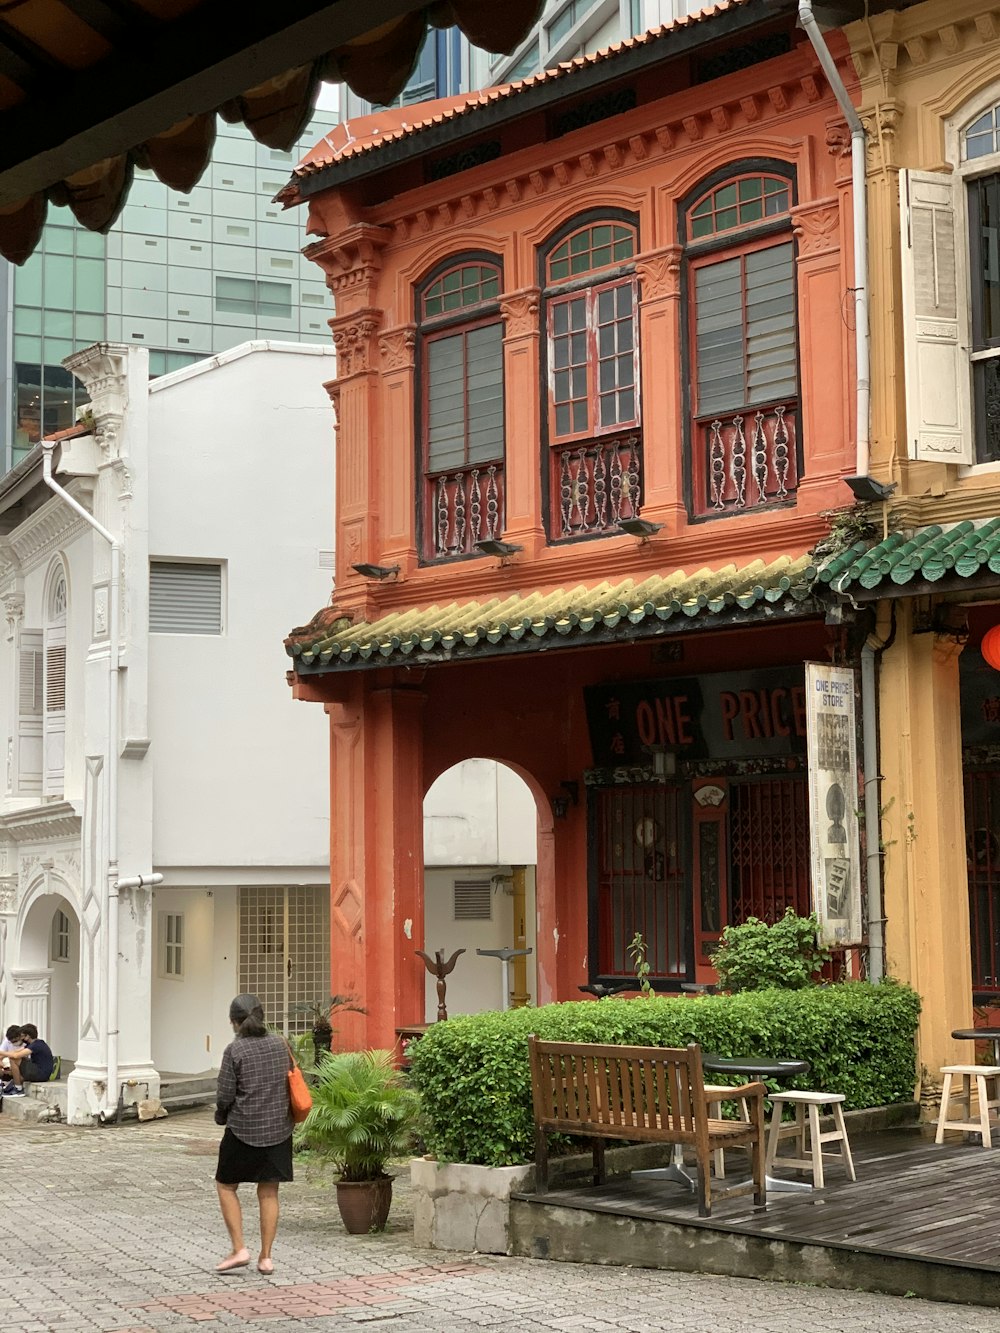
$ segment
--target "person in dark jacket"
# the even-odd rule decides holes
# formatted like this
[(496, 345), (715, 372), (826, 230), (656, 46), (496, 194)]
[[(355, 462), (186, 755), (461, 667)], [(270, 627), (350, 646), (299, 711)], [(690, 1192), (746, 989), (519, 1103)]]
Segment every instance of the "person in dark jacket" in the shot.
[(251, 1257), (244, 1242), (242, 1211), (237, 1192), (240, 1183), (256, 1183), (260, 1220), (260, 1247), (257, 1270), (266, 1276), (274, 1272), (271, 1252), (279, 1219), (278, 1184), (292, 1180), (292, 1126), (287, 1077), (291, 1062), (285, 1039), (267, 1031), (259, 997), (244, 993), (233, 1000), (228, 1014), (236, 1036), (223, 1052), (218, 1079), (216, 1123), (225, 1126), (215, 1179), (222, 1213), (233, 1250), (216, 1266), (216, 1272), (227, 1273), (248, 1266)]

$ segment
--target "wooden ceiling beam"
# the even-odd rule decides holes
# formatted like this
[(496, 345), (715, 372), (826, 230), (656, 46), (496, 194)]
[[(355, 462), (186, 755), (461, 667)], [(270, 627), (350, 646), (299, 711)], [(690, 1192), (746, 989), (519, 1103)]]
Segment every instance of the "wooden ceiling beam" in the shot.
[(61, 70), (56, 78), (45, 77), (42, 89), (18, 106), (0, 114), (0, 205), (12, 203), (38, 192), (104, 158), (120, 155), (191, 115), (203, 113), (289, 69), (304, 65), (397, 17), (424, 8), (426, 0), (312, 0), (246, 0), (234, 9), (230, 0), (208, 0), (174, 21), (138, 31), (134, 25), (109, 58), (84, 71)]
[(75, 15), (91, 29), (107, 40), (114, 41), (130, 30), (145, 27), (149, 29), (155, 26), (156, 21), (152, 14), (130, 0), (60, 0), (61, 4)]

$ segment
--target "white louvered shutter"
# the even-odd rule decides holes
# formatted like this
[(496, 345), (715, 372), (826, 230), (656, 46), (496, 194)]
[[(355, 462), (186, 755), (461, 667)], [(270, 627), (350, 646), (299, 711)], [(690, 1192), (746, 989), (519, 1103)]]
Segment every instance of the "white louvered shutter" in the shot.
[(61, 796), (63, 792), (65, 757), (66, 661), (65, 625), (51, 627), (46, 633), (44, 667), (44, 770), (43, 791), (46, 796)]
[(960, 266), (957, 262), (959, 238), (956, 228), (956, 182), (948, 175), (904, 170), (900, 172), (904, 351), (906, 386), (908, 454), (916, 460), (966, 464), (974, 462), (971, 408), (967, 296), (959, 281)]
[(218, 635), (222, 633), (222, 592), (221, 565), (214, 563), (152, 561), (150, 567), (149, 627), (152, 633)]
[(21, 795), (32, 795), (40, 793), (42, 789), (42, 756), (44, 663), (42, 631), (22, 630), (19, 637), (18, 672), (18, 721), (16, 767), (16, 789)]

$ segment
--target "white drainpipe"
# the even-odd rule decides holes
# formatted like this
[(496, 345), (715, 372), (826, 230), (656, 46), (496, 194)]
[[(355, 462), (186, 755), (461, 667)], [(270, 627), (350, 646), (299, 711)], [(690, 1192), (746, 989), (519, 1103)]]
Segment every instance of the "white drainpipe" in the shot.
[(107, 1073), (104, 1113), (115, 1110), (118, 1097), (118, 1001), (119, 981), (118, 958), (119, 949), (118, 798), (118, 748), (120, 657), (119, 605), (120, 601), (121, 543), (83, 506), (56, 481), (52, 474), (52, 453), (55, 441), (42, 439), (44, 483), (94, 529), (110, 546), (111, 559), (109, 596), (108, 719), (107, 735), (108, 771), (106, 787), (107, 803), (108, 859), (102, 906), (102, 917), (106, 924), (107, 959), (104, 982), (105, 1006), (103, 1029), (103, 1055)]
[(863, 125), (852, 103), (813, 13), (813, 0), (799, 0), (798, 18), (815, 51), (827, 80), (846, 119), (851, 136), (853, 224), (856, 385), (856, 473), (860, 478), (868, 475), (870, 463), (870, 344), (868, 310), (869, 302), (866, 172), (866, 138)]

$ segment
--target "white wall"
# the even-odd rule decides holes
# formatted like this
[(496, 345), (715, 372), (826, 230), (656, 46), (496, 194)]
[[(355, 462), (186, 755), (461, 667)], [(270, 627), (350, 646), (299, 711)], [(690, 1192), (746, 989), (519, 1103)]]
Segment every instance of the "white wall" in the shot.
[[(69, 919), (69, 958), (65, 960), (51, 959), (50, 1008), (49, 1032), (40, 1034), (47, 1040), (54, 1054), (75, 1061), (77, 1051), (80, 960), (80, 929), (73, 907), (64, 899), (57, 899), (52, 909), (52, 919), (57, 910), (62, 910)], [(50, 950), (52, 924), (50, 920)]]
[(327, 727), (321, 710), (291, 700), (283, 638), (331, 596), (331, 573), (319, 567), (318, 549), (331, 545), (333, 528), (333, 415), (322, 383), (333, 375), (332, 349), (274, 345), (268, 350), (237, 350), (153, 382), (150, 395), (150, 559), (224, 559), (224, 633), (220, 636), (150, 635), (150, 723), (155, 799), (154, 859), (156, 866), (324, 866), (328, 860)]
[(424, 799), (424, 858), (426, 867), (510, 864), (534, 865), (537, 858), (537, 815), (533, 796), (524, 781), (512, 770), (491, 760), (469, 759), (445, 771), (430, 787)]
[[(477, 957), (476, 948), (492, 949), (518, 946), (514, 936), (513, 901), (508, 885), (498, 884), (492, 895), (492, 921), (454, 921), (454, 879), (488, 879), (494, 875), (510, 875), (510, 866), (491, 865), (428, 869), (425, 873), (425, 950), (432, 958), (440, 948), (448, 959), (457, 948), (466, 949), (447, 978), (446, 1005), (450, 1016), (501, 1008), (502, 966), (498, 959)], [(531, 866), (526, 875), (527, 948), (535, 949), (535, 911), (534, 870)], [(425, 1021), (433, 1022), (437, 1015), (436, 979), (427, 973), (425, 985)], [(527, 987), (532, 1004), (537, 1001), (535, 978), (535, 952), (527, 960)], [(513, 963), (510, 982), (513, 988)]]

